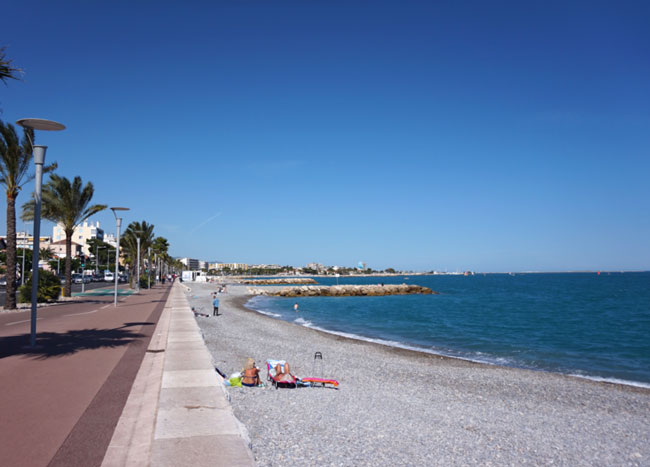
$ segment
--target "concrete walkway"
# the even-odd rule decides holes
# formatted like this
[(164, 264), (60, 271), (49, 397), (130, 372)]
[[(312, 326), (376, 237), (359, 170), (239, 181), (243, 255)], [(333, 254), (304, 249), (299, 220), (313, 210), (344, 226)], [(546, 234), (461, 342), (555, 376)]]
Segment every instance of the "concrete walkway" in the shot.
[(175, 283), (154, 333), (101, 466), (135, 466), (150, 465), (154, 467), (186, 465), (199, 466), (252, 466), (254, 462), (246, 430), (233, 415), (222, 380), (215, 370), (192, 311), (185, 299), (182, 283)]

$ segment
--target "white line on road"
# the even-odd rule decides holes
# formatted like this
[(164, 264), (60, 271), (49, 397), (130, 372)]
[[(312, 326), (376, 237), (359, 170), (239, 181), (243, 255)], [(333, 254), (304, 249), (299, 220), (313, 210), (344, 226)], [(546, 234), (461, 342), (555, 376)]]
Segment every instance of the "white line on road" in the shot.
[[(26, 320), (22, 320), (22, 321), (6, 323), (5, 326), (8, 326), (22, 323), (29, 322), (32, 320), (30, 319)], [(37, 320), (41, 320), (43, 318), (37, 318)]]
[(71, 314), (63, 315), (66, 316), (74, 316), (87, 314), (91, 314), (96, 312), (100, 310), (94, 310), (87, 312), (83, 312)]
[(109, 303), (108, 305), (106, 305), (100, 308), (101, 309), (105, 309), (111, 306)]

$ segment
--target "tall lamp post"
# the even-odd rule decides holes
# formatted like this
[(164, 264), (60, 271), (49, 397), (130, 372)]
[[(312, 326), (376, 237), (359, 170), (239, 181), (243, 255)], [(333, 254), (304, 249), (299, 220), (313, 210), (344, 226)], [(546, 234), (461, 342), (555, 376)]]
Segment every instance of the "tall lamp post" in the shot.
[(119, 275), (119, 257), (120, 235), (120, 230), (122, 218), (117, 217), (116, 211), (126, 211), (130, 208), (122, 207), (111, 207), (110, 209), (112, 210), (116, 220), (117, 243), (116, 245), (115, 268), (115, 272), (114, 276), (115, 280), (114, 297), (114, 307), (117, 307), (117, 295)]
[[(35, 168), (34, 212), (33, 231), (33, 253), (32, 276), (31, 311), (31, 322), (30, 345), (33, 349), (36, 345), (37, 298), (38, 284), (38, 268), (39, 264), (40, 232), (41, 198), (41, 191), (43, 168), (47, 146), (34, 146), (32, 142), (32, 149)], [(65, 129), (64, 125), (60, 123), (48, 120), (28, 118), (19, 120), (15, 123), (24, 128), (30, 128), (34, 130), (51, 131), (60, 131)]]
[[(99, 251), (108, 248), (105, 246), (100, 247), (96, 248), (96, 264), (98, 270), (99, 268), (99, 262), (100, 262), (98, 254)], [(107, 265), (111, 264), (110, 263), (110, 261), (108, 259), (109, 256), (107, 251)], [(98, 275), (98, 272), (97, 273)]]
[[(139, 293), (140, 289), (140, 237), (138, 236), (136, 237), (137, 245), (137, 271), (136, 288), (136, 292)], [(138, 233), (140, 232), (135, 232)]]
[(151, 287), (151, 280), (150, 282), (151, 276), (151, 270), (150, 251), (150, 247), (148, 248), (147, 257), (147, 262), (148, 282), (148, 289), (152, 288)]

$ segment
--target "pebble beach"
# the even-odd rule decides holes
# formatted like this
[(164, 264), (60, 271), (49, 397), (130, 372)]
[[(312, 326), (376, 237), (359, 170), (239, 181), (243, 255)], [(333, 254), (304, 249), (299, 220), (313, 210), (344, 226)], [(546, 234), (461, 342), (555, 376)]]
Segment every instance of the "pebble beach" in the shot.
[[(228, 375), (241, 369), (248, 357), (253, 357), (266, 380), (266, 359), (283, 359), (290, 362), (293, 373), (300, 377), (317, 376), (340, 381), (339, 389), (319, 388), (275, 389), (269, 384), (256, 388), (227, 387), (234, 414), (247, 429), (257, 466), (277, 466), (290, 464), (351, 466), (363, 465), (650, 465), (650, 389), (600, 382), (557, 374), (476, 363), (385, 346), (326, 333), (269, 317), (246, 308), (248, 287), (229, 285), (227, 294), (220, 294), (220, 317), (197, 318), (215, 366)], [(187, 295), (190, 305), (201, 313), (212, 314), (211, 295), (216, 289), (216, 284), (190, 283)], [(322, 352), (322, 362), (313, 359), (315, 352)]]

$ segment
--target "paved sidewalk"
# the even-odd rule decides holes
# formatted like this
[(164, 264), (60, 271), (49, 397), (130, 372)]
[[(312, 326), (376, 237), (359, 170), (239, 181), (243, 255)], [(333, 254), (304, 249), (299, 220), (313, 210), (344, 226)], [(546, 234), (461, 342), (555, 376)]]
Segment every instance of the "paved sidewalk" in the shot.
[(5, 467), (56, 466), (75, 467), (111, 466), (254, 465), (246, 430), (233, 415), (221, 377), (216, 372), (180, 283), (171, 286), (157, 286), (134, 295), (121, 297), (117, 308), (113, 307), (112, 296), (82, 297), (70, 302), (39, 308), (37, 326), (37, 348), (29, 348), (30, 311), (0, 313), (0, 466)]
[(246, 430), (233, 415), (221, 377), (217, 374), (193, 314), (185, 297), (182, 284), (176, 282), (164, 309), (103, 462), (102, 467), (151, 465), (155, 467), (189, 465), (196, 466), (250, 466), (254, 464)]
[(5, 466), (99, 466), (101, 462), (141, 364), (146, 349), (165, 304), (170, 287), (158, 286), (142, 293), (120, 298), (118, 308), (113, 307), (113, 297), (88, 297), (38, 309), (37, 332), (37, 348), (29, 348), (30, 311), (0, 313), (0, 465)]

